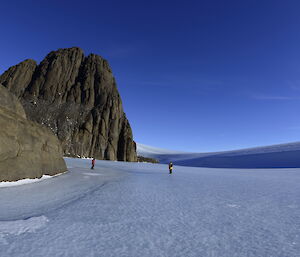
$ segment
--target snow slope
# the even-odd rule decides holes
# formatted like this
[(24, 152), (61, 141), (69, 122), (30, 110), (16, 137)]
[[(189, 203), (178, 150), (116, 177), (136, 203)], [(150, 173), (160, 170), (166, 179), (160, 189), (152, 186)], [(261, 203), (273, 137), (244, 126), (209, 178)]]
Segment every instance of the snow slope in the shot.
[(235, 168), (293, 168), (300, 167), (300, 142), (293, 143), (274, 145), (269, 146), (252, 148), (230, 151), (206, 153), (198, 153), (176, 152), (152, 147), (141, 144), (137, 144), (137, 151), (139, 155), (156, 159), (160, 161), (160, 163), (168, 163), (171, 161), (177, 165), (197, 167)]
[(300, 169), (226, 169), (198, 168), (175, 166), (173, 175), (168, 174), (167, 165), (97, 161), (95, 171), (90, 171), (90, 160), (71, 159), (67, 157), (66, 161), (70, 172), (54, 178), (31, 184), (7, 188), (0, 188), (0, 256), (44, 256), (85, 256), (172, 257), (212, 256), (237, 257), (271, 256), (276, 257), (295, 257), (300, 255)]

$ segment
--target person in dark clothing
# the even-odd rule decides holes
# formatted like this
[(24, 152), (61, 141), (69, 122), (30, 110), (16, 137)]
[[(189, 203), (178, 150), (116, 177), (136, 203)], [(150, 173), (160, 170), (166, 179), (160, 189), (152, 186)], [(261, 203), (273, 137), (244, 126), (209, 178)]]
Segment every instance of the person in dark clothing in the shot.
[(95, 163), (95, 158), (93, 158), (92, 161), (92, 165), (91, 169), (94, 169)]
[(173, 167), (173, 163), (171, 161), (169, 164), (169, 174), (172, 174)]

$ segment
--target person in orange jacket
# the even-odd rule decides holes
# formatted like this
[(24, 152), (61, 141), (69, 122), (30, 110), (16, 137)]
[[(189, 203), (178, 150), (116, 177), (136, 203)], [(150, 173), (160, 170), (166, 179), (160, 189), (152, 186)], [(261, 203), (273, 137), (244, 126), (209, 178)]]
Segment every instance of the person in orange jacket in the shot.
[(95, 163), (95, 158), (93, 158), (92, 161), (92, 165), (91, 169), (94, 169)]

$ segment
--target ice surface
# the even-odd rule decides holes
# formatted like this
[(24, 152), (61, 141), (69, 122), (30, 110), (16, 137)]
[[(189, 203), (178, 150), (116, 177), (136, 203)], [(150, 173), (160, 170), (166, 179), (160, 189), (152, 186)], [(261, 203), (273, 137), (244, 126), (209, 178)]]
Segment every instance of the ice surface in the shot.
[(201, 153), (176, 152), (169, 150), (161, 149), (141, 144), (137, 144), (137, 151), (139, 155), (156, 159), (161, 163), (168, 163), (171, 161), (175, 164), (184, 166), (199, 167), (231, 168), (296, 168), (300, 167), (300, 142), (295, 142), (293, 143), (281, 144), (268, 146), (221, 152)]
[(300, 252), (300, 169), (225, 169), (199, 168), (175, 166), (173, 174), (169, 176), (167, 165), (97, 161), (95, 170), (90, 170), (90, 160), (70, 159), (66, 159), (70, 172), (55, 178), (31, 184), (8, 188), (0, 188), (0, 256), (106, 256), (131, 256), (159, 257), (194, 256), (256, 257), (261, 256), (284, 257), (298, 257)]

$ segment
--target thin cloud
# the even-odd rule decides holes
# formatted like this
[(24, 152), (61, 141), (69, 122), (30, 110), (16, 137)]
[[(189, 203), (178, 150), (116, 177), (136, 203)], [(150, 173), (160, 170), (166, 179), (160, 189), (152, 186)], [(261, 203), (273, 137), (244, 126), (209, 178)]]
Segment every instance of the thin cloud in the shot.
[(299, 100), (300, 98), (300, 97), (288, 96), (269, 95), (252, 95), (252, 98), (256, 100), (267, 100), (282, 101), (295, 100)]

